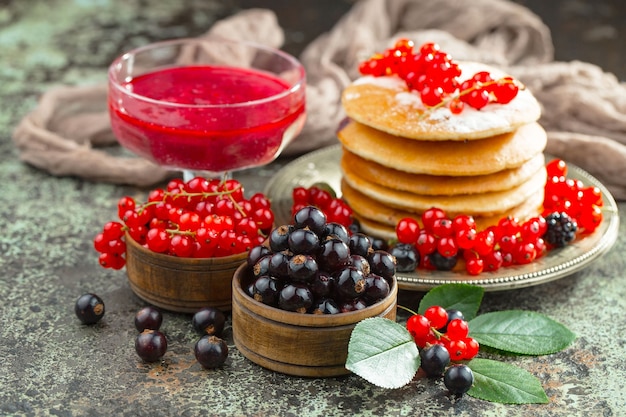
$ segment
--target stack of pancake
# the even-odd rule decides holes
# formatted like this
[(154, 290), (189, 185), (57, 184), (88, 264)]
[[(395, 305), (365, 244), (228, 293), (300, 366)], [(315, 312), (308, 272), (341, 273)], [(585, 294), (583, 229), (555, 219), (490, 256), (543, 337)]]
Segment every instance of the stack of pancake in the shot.
[[(342, 103), (349, 120), (337, 131), (342, 147), (342, 193), (366, 233), (388, 238), (395, 237), (395, 226), (402, 217), (420, 218), (423, 212), (432, 207), (443, 209), (450, 217), (460, 214), (473, 215), (480, 229), (496, 224), (502, 217), (515, 216), (521, 220), (540, 214), (542, 205), (546, 175), (543, 151), (547, 142), (546, 132), (537, 122), (540, 115), (540, 106), (529, 90), (522, 88), (509, 104), (489, 104), (478, 111), (466, 105), (461, 114), (453, 114), (447, 106), (425, 109), (418, 94), (408, 90), (404, 81), (394, 76), (373, 77), (365, 76), (352, 83), (343, 92)], [(478, 71), (489, 71), (494, 80), (506, 75), (497, 69), (474, 63), (463, 63), (460, 80), (469, 78)]]

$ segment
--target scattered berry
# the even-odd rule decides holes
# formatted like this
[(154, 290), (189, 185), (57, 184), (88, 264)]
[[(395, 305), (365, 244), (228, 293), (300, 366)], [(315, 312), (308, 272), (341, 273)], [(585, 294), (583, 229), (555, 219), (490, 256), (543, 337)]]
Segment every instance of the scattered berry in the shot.
[(204, 368), (211, 369), (221, 367), (225, 362), (228, 355), (228, 347), (225, 341), (217, 336), (210, 335), (206, 335), (197, 341), (194, 348), (194, 352), (196, 359)]
[(95, 324), (105, 315), (105, 306), (103, 300), (98, 295), (91, 293), (87, 293), (78, 298), (75, 304), (75, 313), (79, 320), (84, 324)]
[(467, 365), (461, 364), (454, 364), (447, 369), (444, 374), (444, 384), (451, 394), (457, 396), (461, 396), (467, 392), (471, 388), (474, 383), (474, 376), (472, 370)]
[(441, 377), (450, 363), (450, 355), (447, 349), (442, 344), (433, 344), (420, 350), (421, 367), (428, 377)]
[(147, 329), (150, 330), (159, 330), (163, 320), (162, 314), (156, 307), (148, 306), (141, 309), (136, 313), (134, 321), (135, 328), (140, 332), (142, 332)]
[(212, 335), (220, 336), (224, 329), (226, 319), (224, 313), (220, 310), (214, 307), (204, 307), (197, 311), (192, 318), (192, 326), (198, 333)]
[(167, 350), (167, 340), (164, 334), (157, 330), (151, 330), (147, 329), (137, 335), (135, 342), (135, 350), (139, 357), (146, 362), (155, 362), (161, 359)]

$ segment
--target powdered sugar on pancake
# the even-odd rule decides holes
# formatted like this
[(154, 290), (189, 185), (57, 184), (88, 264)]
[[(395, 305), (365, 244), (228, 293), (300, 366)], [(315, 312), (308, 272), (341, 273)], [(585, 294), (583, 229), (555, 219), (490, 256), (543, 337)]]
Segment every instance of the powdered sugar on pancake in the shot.
[[(378, 77), (365, 76), (356, 80), (344, 91), (343, 102), (347, 115), (360, 122), (398, 136), (416, 139), (437, 140), (454, 140), (477, 139), (511, 131), (524, 124), (536, 121), (540, 115), (540, 105), (528, 89), (522, 88), (514, 99), (509, 103), (504, 105), (495, 103), (490, 104), (479, 110), (466, 106), (460, 114), (453, 114), (447, 106), (428, 108), (422, 104), (419, 94), (409, 91), (404, 81), (395, 75)], [(461, 81), (470, 78), (478, 71), (489, 71), (495, 80), (507, 75), (504, 72), (482, 64), (474, 63), (461, 63)]]

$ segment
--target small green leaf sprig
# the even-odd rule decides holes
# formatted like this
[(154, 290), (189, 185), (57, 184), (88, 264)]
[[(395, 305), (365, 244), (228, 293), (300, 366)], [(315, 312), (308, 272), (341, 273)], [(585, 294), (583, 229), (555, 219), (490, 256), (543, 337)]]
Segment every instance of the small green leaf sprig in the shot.
[[(486, 347), (503, 354), (537, 356), (555, 353), (568, 347), (577, 336), (563, 325), (542, 314), (519, 310), (508, 310), (477, 315), (485, 289), (467, 284), (445, 284), (434, 288), (425, 295), (419, 304), (418, 313), (423, 314), (428, 307), (436, 305), (449, 309), (462, 311), (468, 323), (471, 337), (478, 341), (482, 349)], [(359, 322), (352, 332), (348, 347), (346, 368), (377, 386), (391, 389), (403, 387), (413, 380), (420, 366), (419, 350), (413, 338), (404, 325), (386, 318), (374, 317)], [(474, 384), (467, 394), (475, 398), (498, 403), (515, 404), (548, 403), (548, 398), (539, 380), (529, 372), (506, 362), (476, 357), (466, 363), (474, 374)]]

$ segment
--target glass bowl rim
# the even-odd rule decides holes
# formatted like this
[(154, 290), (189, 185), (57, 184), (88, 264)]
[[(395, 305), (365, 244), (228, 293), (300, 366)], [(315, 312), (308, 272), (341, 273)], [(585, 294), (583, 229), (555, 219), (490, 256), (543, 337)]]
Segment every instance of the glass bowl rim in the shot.
[[(185, 38), (166, 40), (154, 42), (131, 49), (116, 57), (109, 66), (108, 71), (108, 83), (121, 93), (126, 96), (132, 97), (139, 100), (162, 106), (181, 108), (212, 109), (237, 108), (243, 108), (272, 102), (291, 95), (304, 88), (306, 81), (306, 72), (301, 62), (295, 56), (276, 48), (255, 42), (218, 37), (209, 37), (207, 38)], [(116, 68), (125, 60), (130, 56), (146, 51), (166, 46), (177, 45), (205, 43), (206, 42), (214, 43), (216, 42), (243, 45), (250, 48), (270, 53), (278, 56), (292, 64), (299, 74), (297, 81), (287, 89), (277, 94), (259, 99), (237, 103), (203, 104), (178, 103), (169, 101), (156, 99), (132, 92), (125, 88), (123, 84), (118, 81), (116, 75)], [(170, 67), (177, 67), (175, 64)]]

